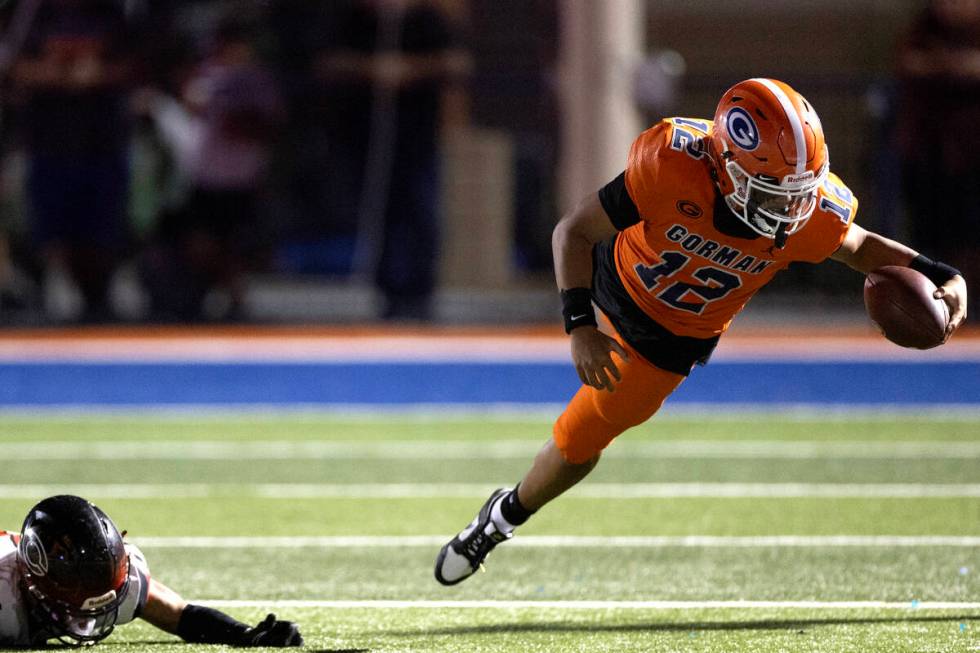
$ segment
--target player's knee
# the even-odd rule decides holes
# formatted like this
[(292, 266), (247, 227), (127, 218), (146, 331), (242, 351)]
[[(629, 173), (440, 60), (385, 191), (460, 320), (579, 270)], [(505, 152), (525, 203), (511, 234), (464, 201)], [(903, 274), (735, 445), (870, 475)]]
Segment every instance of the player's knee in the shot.
[(557, 447), (565, 463), (582, 469), (583, 476), (591, 471), (597, 464), (601, 455), (601, 447), (593, 442), (573, 441), (568, 441), (563, 444), (559, 444)]
[(597, 465), (602, 455), (602, 451), (598, 451), (585, 461), (573, 463), (569, 462), (569, 464), (577, 467), (580, 475), (583, 477), (592, 471)]
[(619, 411), (615, 409), (610, 410), (598, 405), (588, 419), (581, 419), (582, 415), (575, 416), (565, 413), (556, 421), (553, 431), (555, 443), (565, 461), (571, 464), (580, 465), (592, 461), (593, 466), (597, 463), (599, 455), (614, 439), (627, 430), (643, 423), (655, 414), (661, 404), (649, 406), (647, 411)]
[(591, 465), (590, 469), (597, 464), (601, 452), (616, 435), (608, 432), (606, 428), (596, 428), (592, 425), (577, 423), (563, 415), (556, 421), (553, 431), (553, 440), (563, 460), (570, 465)]

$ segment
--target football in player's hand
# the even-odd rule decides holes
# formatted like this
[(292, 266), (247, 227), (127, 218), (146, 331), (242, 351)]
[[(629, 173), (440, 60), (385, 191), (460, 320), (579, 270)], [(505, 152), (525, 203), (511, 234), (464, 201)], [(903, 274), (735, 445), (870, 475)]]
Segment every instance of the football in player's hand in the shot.
[(864, 300), (868, 315), (888, 340), (903, 347), (928, 349), (943, 344), (949, 316), (948, 308), (944, 301), (933, 297), (936, 287), (926, 276), (910, 268), (899, 266), (886, 266), (868, 273), (864, 287)]

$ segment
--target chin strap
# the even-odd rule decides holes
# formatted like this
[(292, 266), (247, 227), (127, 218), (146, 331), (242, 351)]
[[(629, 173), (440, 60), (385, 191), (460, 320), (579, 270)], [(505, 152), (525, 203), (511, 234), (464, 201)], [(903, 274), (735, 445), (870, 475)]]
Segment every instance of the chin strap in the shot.
[(776, 249), (784, 249), (788, 235), (787, 233), (788, 223), (781, 222), (774, 237), (774, 245)]

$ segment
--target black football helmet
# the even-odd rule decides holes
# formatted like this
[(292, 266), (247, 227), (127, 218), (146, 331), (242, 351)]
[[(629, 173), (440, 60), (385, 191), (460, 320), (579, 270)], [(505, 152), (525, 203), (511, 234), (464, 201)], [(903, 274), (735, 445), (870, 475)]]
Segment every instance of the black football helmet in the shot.
[(23, 523), (17, 557), (30, 607), (31, 616), (41, 630), (43, 638), (55, 637), (68, 644), (75, 645), (92, 644), (108, 636), (114, 628), (119, 610), (128, 592), (129, 558), (122, 537), (116, 527), (106, 514), (93, 504), (77, 496), (61, 495), (45, 499), (32, 508)]

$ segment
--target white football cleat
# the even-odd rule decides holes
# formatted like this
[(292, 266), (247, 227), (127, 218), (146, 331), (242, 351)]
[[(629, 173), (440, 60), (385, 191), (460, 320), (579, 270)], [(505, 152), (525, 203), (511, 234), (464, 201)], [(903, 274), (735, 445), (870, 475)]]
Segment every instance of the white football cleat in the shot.
[(454, 538), (440, 549), (435, 566), (435, 578), (443, 585), (454, 585), (466, 579), (479, 569), (485, 559), (496, 545), (511, 538), (513, 534), (500, 532), (491, 519), (493, 505), (511, 491), (505, 488), (500, 488), (492, 493), (472, 522)]

